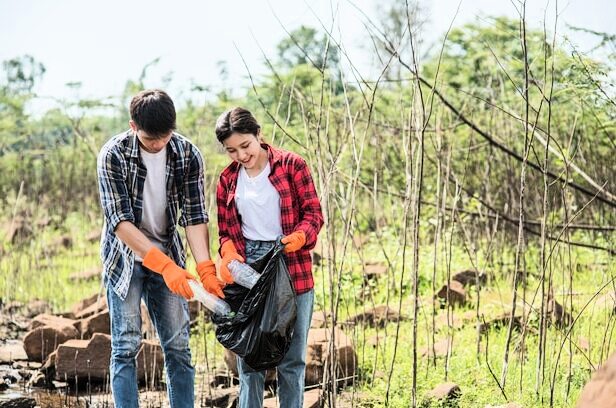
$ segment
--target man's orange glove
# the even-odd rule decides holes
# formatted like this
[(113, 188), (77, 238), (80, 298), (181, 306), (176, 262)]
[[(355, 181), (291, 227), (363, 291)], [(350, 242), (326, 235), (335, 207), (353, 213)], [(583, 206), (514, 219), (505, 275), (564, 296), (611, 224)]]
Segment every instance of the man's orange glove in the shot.
[(171, 259), (156, 247), (149, 250), (143, 260), (142, 264), (149, 269), (162, 275), (166, 285), (174, 293), (182, 296), (187, 299), (191, 299), (194, 295), (188, 283), (188, 279), (194, 279), (194, 277), (185, 270), (181, 268)]
[(206, 260), (197, 264), (196, 268), (203, 286), (207, 291), (221, 298), (225, 297), (222, 289), (225, 285), (216, 275), (216, 269), (213, 260)]
[(244, 260), (238, 253), (232, 241), (228, 240), (222, 244), (220, 252), (222, 259), (220, 265), (220, 275), (222, 280), (227, 283), (233, 283), (234, 281), (228, 268), (228, 264), (233, 260), (237, 260), (240, 262), (244, 262)]
[(281, 243), (286, 244), (284, 250), (287, 253), (294, 252), (302, 248), (306, 242), (306, 237), (304, 231), (298, 230), (288, 235), (281, 239)]

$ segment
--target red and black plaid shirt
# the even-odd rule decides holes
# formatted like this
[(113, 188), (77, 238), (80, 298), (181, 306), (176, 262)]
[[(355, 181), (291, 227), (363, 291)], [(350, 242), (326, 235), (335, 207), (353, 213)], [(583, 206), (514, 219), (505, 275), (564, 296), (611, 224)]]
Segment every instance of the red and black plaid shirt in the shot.
[[(287, 254), (287, 265), (297, 294), (302, 294), (313, 288), (312, 264), (309, 251), (315, 247), (318, 234), (323, 224), (323, 218), (320, 204), (309, 169), (305, 161), (297, 154), (277, 149), (267, 144), (261, 145), (267, 149), (271, 171), (269, 175), (269, 180), (280, 195), (280, 204), (282, 231), (284, 235), (288, 235), (295, 231), (301, 230), (305, 232), (306, 240), (304, 247), (297, 251)], [(217, 197), (219, 241), (221, 245), (226, 241), (231, 239), (240, 255), (245, 258), (245, 242), (241, 229), (241, 219), (235, 203), (235, 192), (240, 168), (240, 164), (234, 161), (222, 171), (217, 187)]]

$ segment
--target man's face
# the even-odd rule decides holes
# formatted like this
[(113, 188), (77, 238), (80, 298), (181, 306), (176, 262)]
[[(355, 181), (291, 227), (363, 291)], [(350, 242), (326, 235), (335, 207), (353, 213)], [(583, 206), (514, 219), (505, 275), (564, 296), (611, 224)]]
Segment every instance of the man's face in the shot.
[(139, 141), (140, 146), (148, 153), (157, 153), (164, 149), (172, 137), (173, 131), (170, 131), (169, 134), (163, 137), (153, 137), (146, 132), (142, 129), (139, 129), (133, 121), (131, 121), (130, 124), (133, 131), (136, 135)]

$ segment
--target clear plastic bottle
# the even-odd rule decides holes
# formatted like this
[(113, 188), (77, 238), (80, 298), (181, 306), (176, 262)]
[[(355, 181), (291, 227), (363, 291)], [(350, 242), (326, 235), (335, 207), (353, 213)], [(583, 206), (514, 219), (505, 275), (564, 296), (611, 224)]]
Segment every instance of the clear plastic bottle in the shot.
[(230, 313), (231, 309), (229, 305), (223, 300), (205, 290), (203, 286), (200, 283), (193, 279), (188, 280), (189, 285), (192, 290), (194, 295), (193, 298), (197, 300), (201, 303), (208, 309), (214, 313), (224, 316)]
[(260, 274), (247, 264), (240, 262), (236, 260), (232, 260), (228, 266), (230, 272), (235, 282), (236, 283), (246, 288), (251, 289), (255, 285), (259, 278)]

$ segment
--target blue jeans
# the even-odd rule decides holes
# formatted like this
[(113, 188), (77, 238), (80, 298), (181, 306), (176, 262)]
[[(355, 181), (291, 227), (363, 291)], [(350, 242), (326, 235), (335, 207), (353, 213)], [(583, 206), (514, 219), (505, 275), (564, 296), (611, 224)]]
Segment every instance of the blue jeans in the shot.
[(140, 347), (142, 338), (141, 325), (140, 302), (143, 298), (158, 334), (164, 355), (167, 380), (168, 397), (172, 408), (194, 407), (194, 369), (191, 363), (191, 355), (189, 347), (189, 315), (187, 302), (183, 297), (171, 293), (164, 282), (162, 276), (142, 266), (141, 262), (135, 262), (127, 296), (124, 301), (116, 295), (111, 286), (107, 284), (107, 299), (110, 313), (112, 344), (110, 371), (112, 391), (116, 408), (138, 407), (138, 396), (136, 364), (135, 358)]
[[(306, 348), (308, 332), (311, 322), (313, 310), (314, 294), (312, 290), (306, 293), (297, 296), (297, 318), (290, 347), (284, 358), (277, 367), (278, 395), (280, 407), (289, 408), (303, 408)], [(259, 408), (263, 406), (265, 371), (254, 371), (238, 357), (238, 369), (240, 380), (239, 408)], [(246, 240), (246, 262), (252, 262), (264, 255), (275, 244), (271, 242)]]

